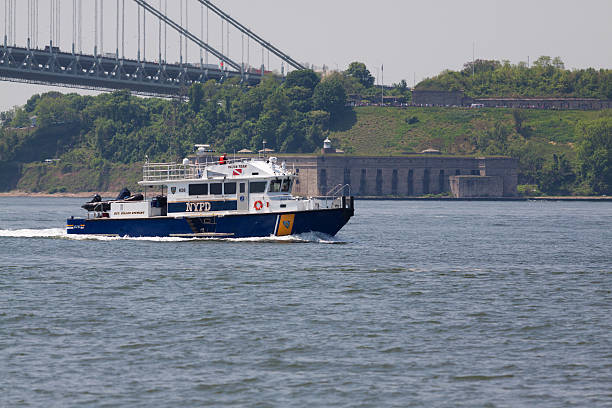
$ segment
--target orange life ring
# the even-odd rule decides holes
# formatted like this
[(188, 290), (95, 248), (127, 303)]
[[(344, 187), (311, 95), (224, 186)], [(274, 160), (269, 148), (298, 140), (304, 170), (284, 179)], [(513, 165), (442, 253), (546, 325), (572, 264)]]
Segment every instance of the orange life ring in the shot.
[(260, 210), (263, 208), (263, 203), (260, 201), (256, 201), (254, 204), (254, 206), (255, 210), (259, 211)]

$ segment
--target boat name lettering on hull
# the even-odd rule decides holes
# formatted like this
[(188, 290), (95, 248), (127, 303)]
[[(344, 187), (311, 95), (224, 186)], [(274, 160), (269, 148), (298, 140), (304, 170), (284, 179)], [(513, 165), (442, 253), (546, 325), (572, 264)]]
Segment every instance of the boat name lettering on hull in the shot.
[(211, 209), (211, 203), (209, 202), (189, 202), (187, 203), (186, 204), (186, 212), (209, 212)]

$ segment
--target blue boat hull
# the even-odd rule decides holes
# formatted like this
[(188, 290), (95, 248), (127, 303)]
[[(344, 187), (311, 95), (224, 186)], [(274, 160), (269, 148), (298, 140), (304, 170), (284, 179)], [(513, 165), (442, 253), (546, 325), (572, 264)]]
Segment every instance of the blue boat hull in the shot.
[(312, 232), (318, 232), (334, 236), (349, 220), (354, 214), (354, 210), (350, 208), (339, 208), (288, 213), (226, 215), (222, 217), (160, 217), (137, 219), (120, 219), (100, 218), (96, 219), (68, 218), (67, 223), (67, 234), (103, 235), (137, 237), (168, 237), (172, 236), (195, 237), (228, 237), (233, 238), (256, 237), (267, 237), (273, 235), (291, 235)]

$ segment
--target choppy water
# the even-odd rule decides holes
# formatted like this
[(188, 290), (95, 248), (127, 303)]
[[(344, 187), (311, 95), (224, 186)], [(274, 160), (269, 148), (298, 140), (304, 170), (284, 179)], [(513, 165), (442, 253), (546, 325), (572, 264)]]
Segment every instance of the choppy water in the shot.
[(479, 202), (356, 202), (357, 214), (336, 238), (309, 235), (282, 240), (68, 239), (62, 230), (66, 216), (79, 214), (81, 199), (0, 198), (0, 406), (175, 406), (362, 406), (480, 406), (511, 407), (612, 406), (612, 203)]

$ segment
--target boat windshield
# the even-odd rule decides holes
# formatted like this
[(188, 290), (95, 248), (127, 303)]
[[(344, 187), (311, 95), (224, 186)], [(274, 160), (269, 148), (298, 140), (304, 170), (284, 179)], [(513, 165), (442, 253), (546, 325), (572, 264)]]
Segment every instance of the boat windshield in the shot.
[(283, 192), (290, 192), (291, 190), (291, 181), (288, 177), (287, 179), (284, 179), (283, 182), (281, 190)]
[(282, 180), (274, 180), (270, 182), (269, 192), (272, 193), (276, 193), (281, 191)]

